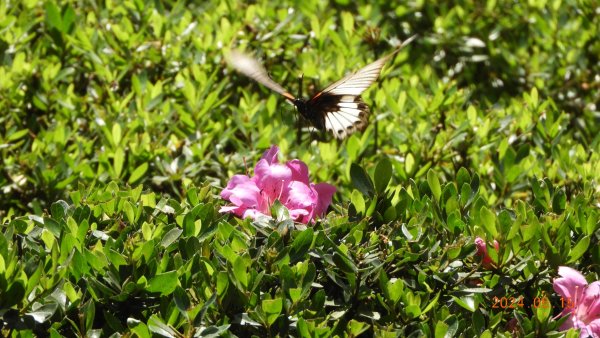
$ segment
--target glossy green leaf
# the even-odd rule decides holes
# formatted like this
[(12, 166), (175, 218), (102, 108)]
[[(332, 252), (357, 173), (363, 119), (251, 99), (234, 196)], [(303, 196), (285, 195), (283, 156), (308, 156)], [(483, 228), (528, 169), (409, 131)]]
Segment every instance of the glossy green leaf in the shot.
[(384, 192), (388, 185), (392, 176), (392, 165), (388, 159), (385, 158), (378, 162), (377, 166), (375, 167), (374, 178), (375, 191), (379, 194), (381, 194)]
[(267, 300), (263, 300), (262, 303), (262, 308), (265, 313), (266, 313), (267, 317), (267, 321), (269, 325), (272, 325), (278, 317), (281, 312), (283, 307), (283, 303), (281, 298), (275, 298), (277, 299)]
[(240, 257), (237, 257), (233, 263), (233, 272), (236, 279), (241, 285), (242, 287), (247, 288), (248, 286), (248, 277), (247, 266), (244, 258)]
[(177, 271), (171, 271), (159, 274), (158, 274), (149, 280), (148, 285), (146, 288), (149, 292), (156, 292), (162, 295), (168, 295), (172, 293), (176, 288), (179, 284), (177, 277)]
[(439, 180), (436, 174), (433, 170), (429, 170), (427, 173), (427, 179), (429, 186), (430, 189), (435, 199), (435, 201), (439, 201), (441, 194), (441, 188)]
[(161, 246), (165, 247), (165, 248), (172, 244), (173, 243), (180, 237), (183, 232), (183, 230), (178, 228), (174, 228), (170, 230), (169, 230), (162, 239), (161, 242)]
[(353, 184), (355, 188), (359, 190), (364, 196), (372, 196), (375, 190), (373, 183), (368, 175), (364, 169), (356, 164), (352, 163), (350, 170), (350, 176)]
[(490, 237), (495, 238), (497, 237), (498, 232), (496, 228), (496, 215), (486, 207), (484, 205), (480, 210), (480, 215), (482, 223), (481, 224), (486, 231), (490, 236)]

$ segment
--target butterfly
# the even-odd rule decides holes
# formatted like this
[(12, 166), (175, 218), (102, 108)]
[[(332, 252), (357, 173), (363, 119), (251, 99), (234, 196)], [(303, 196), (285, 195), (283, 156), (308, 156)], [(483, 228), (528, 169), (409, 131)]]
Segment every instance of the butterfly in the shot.
[[(403, 44), (393, 52), (327, 86), (307, 100), (301, 97), (301, 93), (296, 97), (270, 78), (267, 72), (261, 64), (251, 56), (235, 50), (231, 51), (227, 57), (228, 63), (239, 72), (280, 94), (295, 106), (300, 115), (311, 123), (316, 129), (330, 131), (337, 139), (343, 139), (357, 131), (361, 131), (368, 125), (369, 108), (359, 96), (377, 80), (385, 63), (404, 46), (412, 41), (416, 37), (414, 36), (401, 43)], [(300, 78), (300, 88), (302, 79)]]

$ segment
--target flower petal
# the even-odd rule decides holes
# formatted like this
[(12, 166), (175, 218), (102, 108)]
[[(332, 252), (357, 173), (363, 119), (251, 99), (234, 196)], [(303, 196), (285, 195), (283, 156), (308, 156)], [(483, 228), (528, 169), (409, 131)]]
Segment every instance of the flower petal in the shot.
[(278, 163), (277, 156), (279, 150), (278, 146), (274, 145), (273, 145), (266, 151), (265, 151), (261, 157), (261, 161), (263, 159), (267, 161), (267, 163), (272, 164)]
[(309, 185), (309, 179), (308, 168), (306, 164), (301, 161), (297, 159), (296, 159), (289, 161), (285, 164), (291, 169), (292, 177), (291, 179), (294, 181), (299, 181), (307, 185)]
[(485, 241), (480, 237), (476, 237), (475, 241), (474, 239), (475, 246), (476, 244), (477, 250), (476, 255), (483, 256), (487, 256), (487, 246)]
[(564, 322), (563, 323), (559, 328), (560, 331), (564, 331), (574, 327), (576, 328), (579, 327), (578, 324), (576, 317), (571, 314), (568, 314), (569, 318)]
[(242, 215), (239, 215), (243, 218), (247, 218), (249, 217), (253, 219), (254, 220), (256, 220), (261, 217), (271, 217), (268, 215), (266, 215), (259, 211), (255, 209), (248, 209), (244, 211)]
[(310, 221), (310, 212), (304, 209), (292, 209), (294, 210), (289, 210), (289, 214), (291, 219), (293, 219), (293, 220), (301, 223), (306, 224)]
[(578, 305), (578, 314), (582, 317), (584, 321), (589, 322), (595, 319), (600, 319), (600, 281), (595, 281), (586, 287), (583, 293), (583, 298)]
[(316, 205), (318, 197), (315, 191), (314, 191), (307, 185), (302, 182), (298, 181), (293, 181), (288, 185), (289, 190), (289, 194), (287, 199), (284, 204), (289, 208), (305, 208), (310, 207)]
[(232, 213), (239, 217), (241, 217), (245, 208), (241, 208), (237, 206), (222, 206), (219, 210), (220, 213)]
[[(284, 204), (288, 209), (292, 218), (305, 224), (309, 222), (313, 215), (314, 209), (317, 204), (318, 197), (315, 190), (314, 191), (307, 185), (299, 181), (292, 181), (288, 187), (288, 194), (287, 198), (284, 202)], [(300, 219), (297, 217), (302, 216)]]
[[(487, 247), (485, 240), (480, 237), (476, 237), (474, 242), (477, 248), (476, 256), (483, 257), (481, 262), (483, 267), (487, 269), (493, 269), (496, 264), (489, 255)], [(493, 243), (496, 253), (499, 249), (499, 242), (495, 239)]]
[(223, 199), (229, 200), (229, 197), (232, 193), (232, 189), (238, 185), (244, 184), (245, 183), (251, 180), (249, 176), (243, 175), (234, 175), (230, 180), (227, 185), (227, 186), (220, 194)]
[(332, 198), (336, 191), (336, 188), (332, 185), (325, 183), (320, 183), (311, 185), (313, 189), (317, 192), (318, 196), (318, 200), (315, 209), (314, 214), (319, 217), (321, 217), (324, 215), (332, 201)]
[(571, 268), (564, 266), (560, 266), (558, 269), (558, 274), (562, 277), (554, 279), (553, 286), (554, 290), (564, 298), (569, 298), (574, 301), (578, 298), (578, 293), (580, 294), (586, 285), (588, 284), (586, 280), (583, 275), (577, 271)]
[(597, 338), (595, 337), (600, 337), (600, 318), (598, 318), (589, 323), (583, 328), (582, 329), (580, 333), (580, 338), (586, 337), (592, 337)]
[(277, 155), (280, 149), (274, 145), (265, 152), (255, 166), (254, 174), (252, 178), (245, 175), (234, 175), (220, 195), (224, 199), (230, 201), (233, 205), (221, 207), (220, 212), (230, 212), (242, 217), (251, 217), (255, 219), (263, 217), (270, 217), (270, 208), (275, 200), (280, 200), (288, 210), (290, 215), (294, 220), (305, 224), (311, 221), (315, 215), (323, 215), (331, 203), (332, 197), (336, 190), (332, 185), (323, 183), (315, 185), (310, 183), (309, 179), (308, 168), (305, 163), (297, 159), (289, 161), (284, 165), (278, 163)]
[(291, 180), (291, 170), (287, 166), (280, 164), (269, 164), (265, 159), (261, 159), (258, 163), (255, 169), (255, 177), (252, 178), (270, 204), (277, 200), (283, 200), (285, 195), (287, 192), (287, 186)]

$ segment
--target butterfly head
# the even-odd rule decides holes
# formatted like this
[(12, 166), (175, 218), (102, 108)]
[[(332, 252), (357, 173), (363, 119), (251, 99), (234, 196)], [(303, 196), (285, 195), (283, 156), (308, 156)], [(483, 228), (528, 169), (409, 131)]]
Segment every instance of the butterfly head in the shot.
[(299, 97), (300, 98), (295, 98), (292, 102), (298, 111), (303, 117), (307, 118), (308, 107), (307, 106), (307, 102), (303, 99)]
[(299, 81), (298, 88), (298, 97), (294, 98), (292, 102), (300, 114), (306, 119), (312, 122), (314, 118), (310, 112), (311, 108), (310, 110), (309, 104), (306, 100), (302, 98), (302, 90), (303, 78), (303, 74), (301, 74), (298, 78), (298, 83)]

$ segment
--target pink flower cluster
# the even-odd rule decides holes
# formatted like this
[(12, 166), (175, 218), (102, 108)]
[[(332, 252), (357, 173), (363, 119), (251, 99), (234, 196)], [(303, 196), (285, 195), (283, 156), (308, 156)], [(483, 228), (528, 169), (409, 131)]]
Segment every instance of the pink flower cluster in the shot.
[(309, 182), (308, 167), (302, 161), (295, 159), (283, 164), (278, 163), (277, 156), (279, 150), (277, 146), (273, 146), (264, 153), (255, 168), (253, 178), (246, 175), (234, 175), (228, 183), (226, 188), (220, 193), (223, 199), (230, 201), (232, 205), (222, 207), (219, 212), (229, 212), (243, 218), (251, 217), (256, 220), (259, 216), (270, 216), (270, 208), (276, 200), (280, 201), (289, 211), (290, 216), (294, 221), (306, 224), (312, 221), (317, 217), (323, 216), (331, 202), (332, 197), (336, 190), (335, 186), (325, 183), (314, 184)]
[[(492, 269), (496, 264), (489, 255), (488, 252), (486, 242), (480, 237), (476, 237), (475, 241), (474, 241), (477, 248), (477, 250), (476, 255), (482, 257), (482, 266), (487, 269)], [(496, 251), (496, 253), (499, 249), (499, 245), (498, 241), (494, 240), (493, 244)]]
[(553, 282), (553, 287), (556, 292), (561, 295), (562, 301), (564, 308), (559, 316), (565, 316), (569, 315), (569, 318), (564, 322), (560, 328), (562, 330), (573, 328), (581, 329), (580, 334), (580, 338), (587, 337), (600, 337), (600, 280), (589, 284), (583, 275), (570, 267), (560, 266), (557, 273), (562, 277), (556, 278)]

